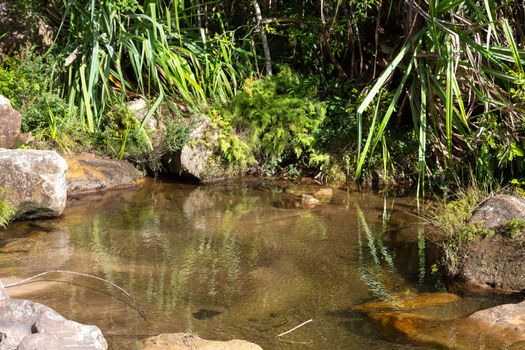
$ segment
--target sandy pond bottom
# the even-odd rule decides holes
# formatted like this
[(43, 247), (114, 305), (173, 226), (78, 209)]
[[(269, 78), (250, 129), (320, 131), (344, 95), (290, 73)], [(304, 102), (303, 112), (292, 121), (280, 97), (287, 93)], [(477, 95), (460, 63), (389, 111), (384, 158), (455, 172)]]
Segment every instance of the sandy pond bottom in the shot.
[[(93, 274), (121, 286), (135, 297), (134, 303), (122, 292), (101, 282), (86, 278), (61, 275), (48, 275), (40, 282), (8, 290), (14, 295), (45, 303), (70, 319), (99, 326), (106, 335), (111, 349), (136, 349), (140, 347), (140, 337), (167, 332), (191, 332), (208, 339), (224, 340), (236, 338), (252, 341), (267, 349), (315, 349), (319, 350), (358, 349), (424, 349), (380, 333), (375, 326), (362, 315), (351, 310), (352, 306), (373, 300), (388, 298), (391, 293), (444, 290), (439, 276), (431, 273), (435, 260), (426, 248), (422, 228), (412, 214), (414, 199), (388, 199), (368, 193), (336, 192), (331, 202), (312, 209), (299, 208), (280, 189), (251, 187), (214, 188), (150, 181), (137, 190), (112, 193), (71, 201), (60, 219), (15, 223), (0, 233), (0, 277), (8, 279), (27, 277), (47, 270), (61, 269)], [(492, 306), (495, 302), (485, 299), (464, 299), (436, 311), (437, 318), (450, 318), (462, 316), (481, 308)], [(280, 339), (274, 336), (310, 319), (314, 321)], [(147, 320), (143, 319), (137, 309), (144, 311)], [(49, 280), (59, 280), (73, 283), (53, 282)]]

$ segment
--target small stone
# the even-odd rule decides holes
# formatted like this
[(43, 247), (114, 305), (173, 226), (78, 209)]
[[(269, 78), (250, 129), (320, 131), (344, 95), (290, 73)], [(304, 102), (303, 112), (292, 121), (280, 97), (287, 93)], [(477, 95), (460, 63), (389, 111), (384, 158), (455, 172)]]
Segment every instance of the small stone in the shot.
[(320, 189), (314, 193), (314, 197), (318, 199), (322, 199), (329, 200), (333, 197), (333, 189), (329, 188), (322, 188)]
[(303, 206), (308, 208), (310, 207), (314, 207), (320, 204), (320, 201), (312, 196), (311, 195), (303, 194), (301, 197), (301, 202)]

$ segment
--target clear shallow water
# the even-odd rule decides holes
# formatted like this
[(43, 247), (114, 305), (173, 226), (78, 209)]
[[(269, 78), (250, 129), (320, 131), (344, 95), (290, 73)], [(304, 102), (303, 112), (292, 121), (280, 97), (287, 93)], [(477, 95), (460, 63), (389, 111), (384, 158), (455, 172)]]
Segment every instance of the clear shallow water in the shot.
[[(276, 188), (210, 188), (150, 181), (138, 190), (112, 193), (71, 201), (62, 217), (54, 220), (14, 223), (0, 234), (0, 269), (2, 277), (27, 277), (47, 270), (62, 269), (94, 274), (119, 285), (136, 297), (136, 303), (132, 302), (121, 292), (102, 283), (81, 277), (51, 276), (47, 278), (71, 281), (75, 284), (41, 282), (9, 291), (49, 305), (70, 319), (99, 326), (107, 336), (111, 349), (135, 349), (138, 344), (137, 336), (167, 332), (193, 332), (206, 339), (244, 339), (258, 343), (265, 349), (315, 349), (319, 350), (358, 349), (411, 349), (422, 348), (407, 344), (398, 344), (385, 337), (362, 315), (351, 310), (351, 306), (386, 297), (395, 292), (444, 289), (439, 277), (430, 273), (434, 259), (425, 247), (422, 228), (410, 212), (413, 208), (411, 199), (387, 199), (370, 194), (337, 192), (331, 202), (312, 209), (297, 208), (292, 198)], [(440, 317), (457, 317), (474, 311), (488, 302), (481, 299), (472, 299), (437, 312)], [(282, 338), (274, 337), (309, 319), (313, 322)], [(147, 320), (142, 318), (135, 308), (144, 310)]]

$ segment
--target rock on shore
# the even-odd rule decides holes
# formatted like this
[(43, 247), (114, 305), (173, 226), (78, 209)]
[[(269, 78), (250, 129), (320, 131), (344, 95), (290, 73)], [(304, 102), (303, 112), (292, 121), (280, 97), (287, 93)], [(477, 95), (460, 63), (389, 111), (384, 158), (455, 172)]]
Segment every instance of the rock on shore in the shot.
[(525, 199), (519, 197), (507, 195), (497, 195), (483, 202), (473, 213), (468, 224), (475, 224), (484, 229), (494, 230), (495, 234), (490, 237), (480, 237), (463, 243), (459, 248), (457, 256), (457, 264), (452, 272), (455, 286), (461, 289), (515, 291), (521, 291), (525, 289), (525, 238), (523, 231), (525, 227)]
[(1, 335), (0, 350), (61, 350), (65, 349), (78, 350), (107, 350), (107, 344), (100, 330), (94, 326), (84, 325), (66, 319), (52, 309), (42, 304), (26, 300), (10, 299), (0, 282), (0, 329)]
[(103, 192), (110, 190), (128, 188), (132, 187), (143, 181), (144, 175), (131, 164), (125, 161), (105, 159), (90, 153), (83, 153), (66, 158), (69, 168), (67, 174), (67, 196), (74, 197), (87, 194)]
[(65, 160), (54, 151), (26, 150), (16, 150), (0, 149), (0, 199), (8, 201), (16, 210), (15, 218), (31, 219), (45, 217), (56, 217), (61, 215), (66, 204), (67, 195), (66, 188), (66, 178), (67, 164)]

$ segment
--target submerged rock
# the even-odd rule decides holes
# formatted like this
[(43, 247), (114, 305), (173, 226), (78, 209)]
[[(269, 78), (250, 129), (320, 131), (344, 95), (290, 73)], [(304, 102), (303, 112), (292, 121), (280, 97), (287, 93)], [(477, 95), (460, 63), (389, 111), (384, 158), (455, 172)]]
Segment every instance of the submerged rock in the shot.
[(314, 207), (320, 204), (320, 201), (314, 197), (310, 195), (304, 194), (302, 194), (301, 199), (302, 206), (306, 208)]
[(523, 349), (525, 337), (525, 303), (503, 305), (476, 312), (467, 317), (455, 319), (444, 319), (423, 310), (433, 306), (441, 306), (460, 300), (460, 298), (442, 293), (436, 293), (438, 304), (432, 305), (432, 293), (427, 293), (420, 296), (411, 296), (407, 299), (397, 299), (392, 303), (383, 301), (366, 304), (354, 308), (355, 311), (366, 313), (371, 320), (375, 321), (383, 333), (396, 339), (400, 338), (418, 344), (446, 349), (465, 350), (492, 349)]
[(61, 215), (66, 204), (67, 195), (66, 188), (66, 176), (67, 164), (65, 160), (54, 151), (24, 150), (14, 150), (0, 149), (0, 199), (6, 200), (16, 208), (15, 218), (27, 218), (55, 217)]
[(127, 188), (135, 186), (143, 181), (144, 175), (131, 164), (124, 161), (104, 159), (93, 154), (83, 153), (67, 158), (69, 169), (67, 173), (67, 192), (69, 196), (78, 196), (93, 193), (105, 192), (109, 190)]
[[(493, 230), (495, 234), (489, 237), (481, 237), (465, 242), (458, 247), (458, 253), (451, 257), (454, 261), (448, 261), (450, 274), (454, 280), (455, 287), (462, 289), (471, 289), (511, 291), (522, 291), (525, 287), (525, 252), (523, 248), (525, 244), (525, 235), (520, 233), (525, 227), (525, 199), (508, 195), (498, 195), (483, 202), (473, 213), (468, 224), (475, 224), (483, 229)], [(513, 222), (515, 227), (507, 227)]]
[(0, 350), (61, 350), (65, 349), (78, 350), (107, 350), (107, 344), (100, 330), (94, 326), (84, 325), (66, 319), (52, 309), (42, 304), (26, 300), (10, 299), (0, 282), (0, 331), (3, 335), (0, 344)]
[(140, 350), (262, 350), (261, 347), (253, 343), (242, 340), (218, 341), (212, 341), (203, 339), (197, 336), (181, 333), (175, 333), (171, 334), (162, 334), (158, 336), (147, 338), (144, 342), (144, 347)]
[(14, 146), (19, 135), (21, 130), (21, 116), (19, 112), (12, 107), (10, 102), (7, 98), (0, 94), (0, 148), (10, 148)]
[(332, 188), (321, 188), (315, 192), (313, 196), (317, 199), (328, 201), (332, 199), (334, 193)]

